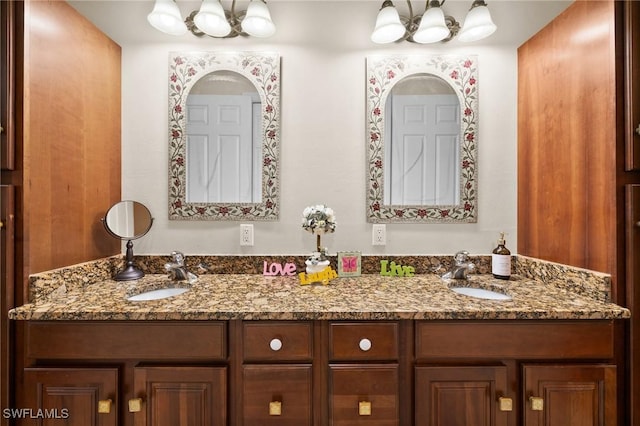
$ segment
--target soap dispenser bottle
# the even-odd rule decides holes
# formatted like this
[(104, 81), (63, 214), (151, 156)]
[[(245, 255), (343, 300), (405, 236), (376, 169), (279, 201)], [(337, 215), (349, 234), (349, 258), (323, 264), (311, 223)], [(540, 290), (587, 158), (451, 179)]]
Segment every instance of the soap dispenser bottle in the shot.
[(498, 241), (498, 246), (492, 251), (492, 273), (495, 278), (506, 280), (509, 280), (511, 273), (511, 252), (506, 248), (505, 243), (504, 232), (502, 232)]

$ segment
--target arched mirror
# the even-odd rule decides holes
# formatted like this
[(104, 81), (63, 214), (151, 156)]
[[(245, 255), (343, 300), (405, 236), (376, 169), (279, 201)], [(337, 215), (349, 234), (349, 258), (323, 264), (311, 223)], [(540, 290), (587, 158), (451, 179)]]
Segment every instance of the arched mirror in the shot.
[(369, 222), (477, 222), (477, 120), (478, 86), (476, 57), (438, 56), (373, 56), (367, 58), (367, 144), (368, 148), (367, 217)]
[(133, 258), (133, 240), (140, 238), (147, 234), (151, 228), (153, 221), (151, 214), (147, 207), (139, 202), (126, 200), (116, 203), (107, 211), (102, 221), (108, 233), (116, 238), (127, 241), (126, 249), (125, 268), (114, 276), (114, 280), (119, 281), (123, 281), (139, 279), (143, 277), (144, 273), (134, 265)]
[(208, 220), (277, 220), (279, 211), (280, 64), (278, 55), (270, 53), (232, 53), (193, 52), (172, 54), (170, 58), (169, 85), (169, 162), (169, 219)]

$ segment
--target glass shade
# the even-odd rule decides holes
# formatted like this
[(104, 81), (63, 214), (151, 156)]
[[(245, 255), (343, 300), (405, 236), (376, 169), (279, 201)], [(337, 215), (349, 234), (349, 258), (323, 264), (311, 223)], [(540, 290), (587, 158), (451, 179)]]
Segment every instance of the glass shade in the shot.
[(162, 32), (172, 35), (182, 35), (187, 32), (187, 28), (183, 20), (179, 9), (176, 3), (172, 0), (156, 0), (153, 10), (147, 17), (148, 22), (155, 28)]
[(484, 6), (475, 6), (468, 12), (461, 30), (457, 37), (460, 41), (467, 42), (476, 41), (487, 37), (493, 33), (497, 28), (493, 22), (489, 11), (487, 7), (483, 5)]
[(440, 41), (449, 36), (450, 31), (446, 24), (444, 14), (440, 7), (429, 7), (421, 18), (419, 27), (413, 36), (413, 40), (418, 43), (432, 43)]
[(371, 40), (375, 43), (383, 44), (386, 43), (390, 43), (398, 40), (404, 36), (406, 32), (405, 26), (401, 23), (399, 15), (393, 4), (389, 4), (382, 7), (377, 16), (375, 28), (371, 36)]
[(226, 18), (224, 10), (219, 0), (204, 0), (199, 11), (194, 18), (194, 22), (198, 29), (208, 35), (215, 37), (223, 37), (228, 35), (232, 29)]
[(252, 0), (248, 7), (245, 17), (242, 21), (241, 26), (242, 30), (251, 36), (258, 37), (269, 37), (275, 33), (275, 26), (271, 19), (270, 13), (265, 3), (260, 0)]

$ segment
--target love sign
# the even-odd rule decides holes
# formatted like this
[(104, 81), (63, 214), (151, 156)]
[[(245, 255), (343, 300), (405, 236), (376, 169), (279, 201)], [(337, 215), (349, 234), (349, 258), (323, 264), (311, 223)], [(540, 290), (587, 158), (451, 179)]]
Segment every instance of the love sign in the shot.
[(292, 263), (286, 263), (283, 265), (279, 263), (275, 262), (268, 265), (267, 261), (264, 261), (263, 266), (263, 276), (275, 276), (279, 275), (284, 276), (292, 276), (296, 274), (296, 265)]

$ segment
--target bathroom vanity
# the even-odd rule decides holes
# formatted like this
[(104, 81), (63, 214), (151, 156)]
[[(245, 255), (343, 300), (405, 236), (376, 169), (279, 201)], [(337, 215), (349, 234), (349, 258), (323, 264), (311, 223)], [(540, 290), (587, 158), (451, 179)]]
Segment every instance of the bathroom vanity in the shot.
[(32, 302), (10, 312), (24, 332), (25, 367), (19, 380), (20, 406), (67, 411), (70, 424), (77, 425), (325, 425), (430, 425), (449, 424), (496, 425), (617, 424), (620, 367), (613, 344), (630, 311), (608, 302), (598, 290), (600, 276), (585, 277), (579, 273), (549, 283), (517, 275), (507, 283), (487, 275), (473, 275), (466, 285), (500, 290), (512, 296), (508, 301), (485, 300), (457, 294), (450, 289), (451, 283), (429, 273), (408, 278), (368, 275), (333, 280), (328, 286), (301, 286), (296, 278), (233, 274), (203, 275), (182, 295), (145, 302), (129, 302), (129, 296), (167, 284), (166, 275), (150, 274), (138, 281), (129, 282), (72, 280), (67, 277), (62, 283), (49, 274), (32, 280)]

